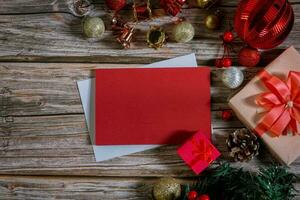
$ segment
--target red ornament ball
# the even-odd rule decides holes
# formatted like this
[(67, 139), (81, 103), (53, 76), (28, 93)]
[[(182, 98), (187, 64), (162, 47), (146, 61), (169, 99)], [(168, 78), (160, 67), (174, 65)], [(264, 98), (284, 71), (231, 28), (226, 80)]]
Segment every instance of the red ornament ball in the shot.
[(119, 10), (123, 9), (126, 5), (126, 0), (105, 0), (107, 7), (112, 10)]
[(196, 200), (196, 199), (198, 195), (199, 194), (195, 191), (190, 191), (188, 194), (188, 200)]
[(234, 36), (232, 32), (230, 31), (226, 31), (225, 33), (224, 31), (223, 37), (223, 41), (227, 43), (231, 43), (234, 39)]
[(200, 195), (197, 200), (210, 200), (210, 197), (208, 195), (204, 194), (205, 195)]
[(222, 59), (222, 66), (228, 68), (226, 67), (230, 67), (232, 64), (232, 59), (228, 57), (226, 57)]
[(228, 121), (232, 118), (232, 114), (231, 110), (226, 110), (222, 111), (222, 120), (224, 121)]
[(261, 57), (259, 51), (256, 49), (249, 47), (245, 47), (241, 49), (238, 56), (238, 60), (239, 64), (248, 67), (252, 67), (256, 66), (259, 62)]
[(239, 6), (236, 10), (234, 21), (234, 29), (237, 34), (245, 43), (254, 48), (263, 49), (270, 49), (275, 47), (282, 43), (288, 35), (292, 29), (294, 22), (294, 14), (293, 9), (289, 1), (285, 0), (240, 0)]

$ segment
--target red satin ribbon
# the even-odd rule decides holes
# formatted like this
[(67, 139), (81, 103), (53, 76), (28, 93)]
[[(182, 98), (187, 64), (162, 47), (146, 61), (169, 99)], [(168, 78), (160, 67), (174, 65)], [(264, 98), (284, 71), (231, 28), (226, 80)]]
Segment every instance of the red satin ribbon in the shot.
[(286, 83), (277, 77), (269, 74), (267, 71), (263, 70), (258, 76), (266, 87), (269, 89), (269, 92), (261, 93), (256, 99), (256, 103), (260, 106), (264, 107), (267, 111), (262, 119), (255, 129), (255, 130), (260, 136), (267, 132), (268, 132), (277, 137), (281, 135), (290, 131), (294, 134), (299, 133), (298, 126), (297, 126), (300, 121), (300, 72), (290, 71)]
[(192, 166), (195, 165), (197, 162), (202, 161), (206, 162), (209, 164), (213, 161), (212, 158), (213, 152), (213, 148), (211, 144), (206, 142), (204, 139), (198, 139), (194, 137), (193, 138), (191, 141), (193, 146), (192, 153), (195, 158), (189, 163), (191, 167)]

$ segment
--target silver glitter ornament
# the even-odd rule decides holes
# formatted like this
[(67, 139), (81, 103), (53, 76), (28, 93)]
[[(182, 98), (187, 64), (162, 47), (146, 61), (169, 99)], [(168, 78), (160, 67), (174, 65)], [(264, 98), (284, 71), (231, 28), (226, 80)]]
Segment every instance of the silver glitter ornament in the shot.
[(244, 77), (243, 72), (239, 69), (235, 67), (231, 67), (223, 71), (222, 76), (222, 81), (224, 84), (226, 86), (232, 89), (234, 89), (238, 87), (243, 83)]
[(195, 31), (193, 25), (191, 23), (184, 21), (182, 21), (174, 26), (172, 34), (173, 36), (175, 41), (179, 43), (184, 43), (188, 42), (192, 40), (195, 34)]
[(100, 39), (102, 37), (105, 30), (105, 26), (103, 20), (101, 18), (97, 17), (88, 17), (84, 19), (83, 24), (83, 31), (86, 37), (91, 38), (95, 38)]

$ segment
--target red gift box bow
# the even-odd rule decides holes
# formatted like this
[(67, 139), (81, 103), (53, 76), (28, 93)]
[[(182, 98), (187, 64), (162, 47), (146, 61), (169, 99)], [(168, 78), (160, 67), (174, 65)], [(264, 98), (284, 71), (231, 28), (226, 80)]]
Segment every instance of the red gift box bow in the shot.
[(256, 103), (260, 106), (264, 107), (268, 111), (254, 130), (261, 136), (266, 132), (270, 132), (272, 134), (277, 137), (290, 131), (294, 134), (299, 133), (298, 126), (297, 126), (300, 121), (300, 73), (298, 72), (290, 71), (288, 77), (287, 81), (285, 82), (277, 77), (269, 74), (267, 71), (263, 70), (258, 76), (266, 87), (269, 89), (269, 92), (261, 93), (256, 99)]
[(182, 7), (186, 1), (187, 0), (160, 0), (160, 4), (164, 9), (165, 11), (174, 16), (176, 16), (180, 11)]
[(191, 166), (195, 165), (197, 162), (202, 161), (207, 162), (205, 163), (209, 164), (213, 161), (212, 157), (213, 153), (213, 148), (211, 144), (205, 141), (206, 140), (202, 138), (198, 139), (195, 137), (193, 137), (191, 141), (192, 145), (193, 145), (192, 149), (192, 153), (195, 158), (191, 160), (190, 165)]

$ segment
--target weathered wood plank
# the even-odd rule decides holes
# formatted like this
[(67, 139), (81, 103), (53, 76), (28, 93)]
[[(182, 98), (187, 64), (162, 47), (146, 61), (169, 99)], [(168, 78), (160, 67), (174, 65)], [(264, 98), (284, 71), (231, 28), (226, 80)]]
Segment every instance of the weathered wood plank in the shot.
[(128, 178), (124, 179), (120, 178), (74, 178), (66, 177), (62, 178), (44, 177), (26, 177), (4, 176), (0, 176), (0, 199), (24, 199), (28, 200), (35, 199), (86, 199), (124, 199), (133, 200), (144, 199), (142, 200), (150, 199), (152, 186), (155, 180), (156, 179)]
[[(167, 146), (114, 159), (99, 163), (94, 162), (93, 153), (88, 134), (75, 81), (92, 76), (92, 69), (109, 66), (109, 64), (72, 64), (10, 63), (0, 63), (0, 175), (47, 175), (47, 177), (0, 176), (0, 199), (88, 199), (145, 199), (149, 197), (151, 185), (157, 176), (172, 176), (185, 178), (195, 176), (176, 154), (176, 146)], [(222, 50), (218, 37), (224, 29), (213, 32), (204, 29), (203, 20), (207, 12), (197, 9), (184, 9), (182, 14), (195, 25), (197, 33), (193, 43), (185, 44), (168, 43), (166, 47), (157, 51), (147, 48), (145, 42), (145, 32), (148, 28), (149, 23), (142, 23), (137, 26), (139, 30), (131, 50), (121, 50), (111, 35), (111, 31), (106, 32), (103, 41), (95, 42), (90, 42), (83, 38), (81, 32), (81, 19), (72, 15), (69, 6), (70, 0), (31, 0), (27, 1), (19, 0), (10, 1), (6, 0), (0, 0), (0, 61), (43, 61), (56, 62), (147, 63), (192, 52), (196, 52), (199, 64), (208, 64), (213, 65), (213, 60)], [(223, 122), (220, 118), (220, 110), (227, 108), (227, 98), (235, 91), (224, 88), (219, 78), (221, 70), (212, 68), (212, 118), (214, 130), (213, 141), (223, 154), (222, 159), (228, 160), (228, 156), (225, 143), (226, 137), (234, 128), (243, 126), (236, 118), (229, 122)], [(277, 50), (265, 52), (263, 64), (276, 56), (283, 49), (292, 44), (299, 50), (299, 22), (300, 0), (293, 0), (296, 16), (295, 26), (287, 41)], [(261, 155), (249, 163), (241, 164), (246, 168), (253, 170), (270, 164), (274, 161), (267, 150), (262, 150)], [(102, 16), (108, 26), (110, 20), (104, 9), (103, 1), (95, 1), (95, 7), (90, 14)], [(231, 21), (237, 0), (222, 1), (221, 8), (229, 14), (227, 19)], [(159, 24), (167, 27), (171, 17), (163, 17), (150, 23), (152, 25)], [(300, 158), (290, 167), (291, 171), (299, 175), (300, 171)], [(247, 80), (252, 77), (259, 68), (245, 70)], [(161, 9), (157, 9), (153, 11), (157, 16), (162, 13)], [(124, 11), (124, 15), (131, 16), (130, 11)], [(236, 166), (241, 166), (240, 162), (232, 164)], [(79, 176), (93, 176), (93, 178)], [(296, 187), (300, 189), (299, 182)], [(60, 178), (54, 176), (65, 176)], [(65, 177), (69, 175), (75, 177)]]
[[(19, 176), (0, 176), (0, 198), (5, 199), (24, 199), (28, 200), (39, 199), (73, 199), (107, 199), (146, 200), (151, 199), (151, 193), (153, 185), (157, 179), (153, 178), (149, 179), (135, 178), (128, 178), (124, 179), (120, 178), (93, 178), (85, 177), (79, 178), (75, 177), (66, 177), (62, 178), (58, 177), (43, 177), (29, 176), (25, 177)], [(185, 184), (192, 183), (192, 180), (178, 179), (179, 182)], [(296, 184), (296, 189), (300, 190), (300, 184)], [(298, 195), (295, 199), (300, 199)]]
[[(75, 1), (73, 0), (27, 0), (29, 1), (19, 0), (9, 1), (5, 0), (1, 0), (0, 2), (2, 6), (0, 8), (0, 14), (22, 14), (29, 13), (62, 12), (67, 12), (72, 13), (70, 10), (70, 6)], [(228, 7), (236, 6), (238, 2), (238, 0), (222, 0), (224, 1), (220, 1), (219, 8)], [(94, 4), (94, 9), (104, 9), (105, 5), (104, 1), (98, 0), (91, 0), (92, 4), (93, 6)], [(299, 0), (290, 0), (291, 4), (299, 4), (300, 2)], [(159, 5), (154, 5), (155, 8)]]
[[(109, 176), (138, 177), (169, 176), (190, 177), (194, 175), (190, 170), (176, 154), (176, 146), (167, 146), (114, 159), (98, 163), (95, 163), (93, 153), (83, 115), (62, 115), (60, 116), (15, 117), (13, 122), (2, 123), (0, 127), (0, 174), (39, 175), (63, 175), (86, 176)], [(224, 122), (213, 123), (214, 129), (213, 141), (223, 154), (223, 159), (228, 160), (228, 155), (225, 141), (228, 133), (232, 131), (232, 128), (219, 128), (222, 127), (234, 127), (237, 121), (233, 120), (232, 122)], [(268, 152), (263, 150), (261, 156), (251, 162), (243, 164), (246, 168), (256, 169), (259, 167), (268, 165), (274, 161)], [(300, 169), (300, 158), (291, 166), (291, 170), (299, 175)], [(242, 165), (237, 162), (237, 166)], [(219, 123), (219, 127), (215, 126)]]
[[(221, 42), (218, 36), (224, 31), (226, 22), (222, 22), (223, 26), (221, 30), (215, 31), (210, 31), (204, 28), (204, 18), (207, 12), (197, 9), (185, 9), (180, 16), (184, 16), (195, 25), (196, 33), (195, 39), (192, 42), (184, 44), (169, 42), (165, 47), (158, 50), (147, 48), (145, 40), (146, 31), (149, 29), (149, 25), (162, 25), (169, 28), (171, 17), (164, 17), (148, 22), (144, 22), (137, 25), (138, 31), (131, 49), (127, 50), (122, 50), (115, 40), (110, 30), (106, 31), (103, 40), (96, 42), (90, 42), (83, 37), (81, 32), (81, 19), (70, 14), (66, 13), (49, 13), (21, 15), (3, 15), (0, 19), (0, 60), (5, 61), (25, 61), (78, 62), (103, 62), (144, 63), (148, 63), (162, 59), (193, 52), (196, 53), (199, 64), (209, 64), (213, 65), (213, 61), (222, 51)], [(295, 26), (287, 41), (279, 47), (282, 49), (292, 45), (299, 49), (299, 26)], [(94, 15), (101, 15), (104, 19), (107, 26), (109, 23), (109, 17), (105, 11), (101, 9), (95, 11)], [(263, 56), (263, 63), (278, 55), (278, 51), (269, 51), (267, 56)], [(233, 7), (226, 7), (226, 20), (232, 20), (234, 9)], [(296, 19), (295, 24), (299, 23), (299, 15), (300, 5), (294, 5), (295, 9)], [(162, 10), (157, 9), (153, 13), (158, 16), (161, 15)], [(125, 16), (131, 15), (130, 12), (125, 12)]]
[[(135, 67), (138, 65), (123, 65), (101, 64), (68, 64), (50, 63), (46, 64), (34, 63), (0, 63), (0, 91), (7, 90), (5, 94), (0, 94), (0, 98), (4, 101), (0, 104), (7, 104), (4, 110), (6, 112), (1, 115), (2, 116), (39, 115), (77, 113), (83, 113), (78, 91), (77, 86), (75, 81), (87, 78), (93, 75), (93, 69), (104, 67), (114, 67), (118, 66), (125, 67)], [(221, 109), (228, 108), (227, 104), (227, 100), (233, 91), (224, 87), (220, 80), (221, 69), (212, 68), (212, 86), (211, 90), (212, 100), (212, 110), (216, 111)], [(245, 69), (246, 81), (250, 79), (260, 68), (252, 68), (250, 69)]]

